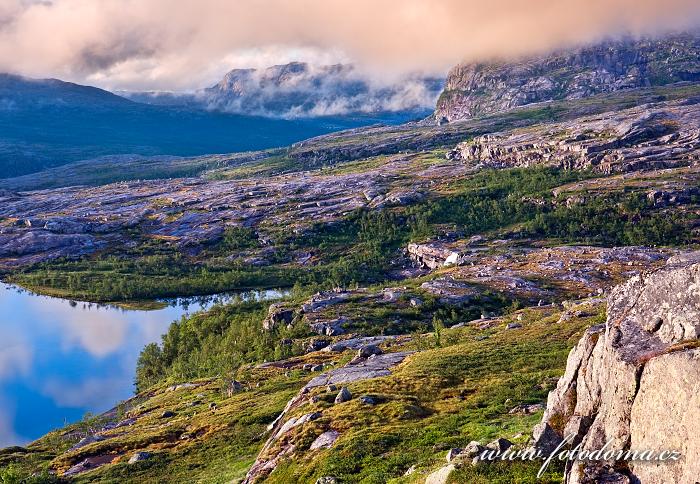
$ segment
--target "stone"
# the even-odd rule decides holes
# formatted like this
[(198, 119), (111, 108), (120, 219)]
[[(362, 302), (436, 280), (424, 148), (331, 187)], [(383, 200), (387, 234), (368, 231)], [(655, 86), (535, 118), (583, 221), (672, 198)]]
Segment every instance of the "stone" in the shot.
[(514, 322), (512, 322), (507, 324), (506, 329), (510, 329), (509, 330), (522, 328), (522, 324)]
[(152, 456), (152, 454), (148, 452), (135, 452), (130, 458), (128, 462), (129, 464), (133, 464), (137, 462), (144, 461), (150, 459)]
[[(609, 292), (606, 323), (588, 329), (569, 355), (565, 373), (549, 396), (542, 422), (534, 429), (533, 438), (538, 448), (552, 448), (565, 435), (573, 435), (572, 444), (588, 451), (598, 449), (607, 443), (613, 449), (680, 450), (682, 455), (691, 456), (700, 452), (700, 444), (694, 424), (700, 416), (699, 384), (696, 377), (700, 371), (700, 349), (696, 348), (700, 311), (700, 266), (696, 254), (670, 260), (665, 268), (636, 276)], [(621, 475), (614, 470), (620, 462), (608, 462), (608, 467), (577, 462), (566, 468), (566, 484), (581, 484), (583, 475), (592, 482), (641, 482), (655, 484), (670, 482), (693, 482), (700, 473), (696, 459), (682, 458), (664, 463), (638, 463), (632, 467), (632, 476)]]
[(422, 299), (418, 298), (411, 298), (409, 302), (412, 307), (420, 307), (424, 304), (423, 303)]
[(545, 405), (541, 403), (537, 403), (535, 404), (522, 404), (512, 408), (509, 412), (509, 414), (513, 414), (528, 415), (541, 411), (545, 409)]
[(343, 387), (337, 395), (334, 401), (337, 404), (346, 402), (352, 399), (352, 395), (348, 388), (347, 387)]
[(469, 459), (473, 458), (481, 454), (486, 448), (476, 441), (472, 441), (462, 450), (461, 455)]
[(160, 417), (163, 418), (171, 418), (175, 416), (175, 413), (171, 411), (163, 411)]
[(446, 459), (448, 463), (455, 459), (458, 455), (462, 453), (463, 448), (452, 448), (447, 452)]
[(308, 353), (318, 351), (323, 349), (329, 345), (330, 341), (326, 339), (313, 339), (309, 344), (306, 349), (307, 354)]
[(557, 432), (546, 422), (541, 422), (534, 427), (533, 432), (533, 446), (537, 449), (542, 451), (546, 455), (550, 455), (559, 445), (564, 438)]
[(439, 469), (428, 475), (425, 481), (425, 484), (447, 484), (450, 474), (455, 470), (455, 466), (452, 463)]
[(402, 362), (412, 352), (397, 352), (395, 353), (386, 353), (372, 357), (362, 361), (357, 364), (334, 369), (316, 377), (307, 383), (306, 388), (313, 388), (321, 386), (326, 386), (330, 384), (340, 385), (376, 377), (387, 376), (391, 373), (388, 369)]
[(383, 353), (381, 349), (377, 345), (370, 344), (359, 349), (357, 355), (360, 358), (367, 358), (373, 355), (378, 355)]
[(227, 398), (231, 398), (234, 394), (243, 390), (243, 385), (239, 382), (236, 380), (232, 380), (227, 386), (226, 393), (227, 391)]
[(486, 449), (494, 450), (501, 454), (511, 447), (512, 447), (512, 443), (506, 439), (502, 438), (498, 438), (486, 445)]
[(193, 383), (188, 383), (190, 382), (186, 383), (173, 385), (168, 387), (165, 391), (168, 392), (176, 391), (184, 389), (191, 389), (196, 388), (200, 385)]
[(330, 476), (323, 476), (325, 477), (321, 477), (316, 480), (315, 484), (338, 484), (339, 481), (334, 477)]
[(330, 430), (325, 432), (320, 435), (314, 440), (310, 446), (310, 449), (313, 450), (325, 448), (330, 448), (339, 437), (340, 433), (334, 430)]
[(277, 327), (283, 325), (285, 326), (291, 324), (294, 318), (294, 310), (287, 307), (279, 303), (272, 303), (268, 309), (268, 315), (263, 321), (262, 325), (264, 330), (271, 331)]
[(377, 403), (376, 399), (373, 397), (365, 395), (360, 397), (360, 402), (367, 405), (376, 405)]
[(341, 352), (348, 349), (357, 350), (369, 345), (377, 345), (394, 339), (396, 337), (390, 336), (372, 336), (368, 337), (357, 337), (335, 342), (326, 346), (322, 351), (333, 352)]
[(83, 438), (69, 449), (72, 451), (76, 450), (93, 443), (102, 441), (107, 439), (105, 436), (95, 434), (91, 434)]
[(677, 462), (646, 462), (634, 466), (634, 474), (642, 483), (682, 482), (694, 482), (700, 475), (700, 463), (696, 457), (700, 454), (700, 439), (697, 432), (697, 424), (700, 420), (700, 381), (696, 380), (700, 372), (700, 349), (661, 355), (649, 361), (643, 370), (637, 395), (632, 406), (630, 421), (631, 448), (649, 450), (660, 452), (664, 450), (677, 450), (681, 457)]

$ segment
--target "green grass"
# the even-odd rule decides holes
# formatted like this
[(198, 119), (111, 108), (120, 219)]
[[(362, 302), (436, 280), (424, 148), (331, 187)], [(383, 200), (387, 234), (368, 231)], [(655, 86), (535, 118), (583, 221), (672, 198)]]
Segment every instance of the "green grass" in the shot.
[[(387, 377), (353, 383), (348, 386), (355, 398), (348, 403), (333, 405), (333, 394), (320, 387), (311, 391), (318, 399), (292, 411), (290, 417), (321, 410), (322, 418), (291, 430), (283, 440), (298, 446), (294, 454), (282, 459), (266, 483), (312, 482), (319, 477), (332, 475), (344, 482), (422, 482), (426, 474), (443, 465), (446, 451), (475, 439), (485, 443), (497, 437), (505, 437), (522, 446), (541, 415), (510, 415), (509, 409), (521, 403), (542, 402), (564, 368), (568, 352), (586, 327), (604, 320), (604, 312), (558, 324), (559, 312), (552, 308), (533, 308), (521, 311), (523, 328), (516, 330), (503, 329), (516, 315), (507, 316), (491, 329), (457, 328), (443, 330), (439, 347), (431, 334), (416, 335), (392, 346), (392, 350), (418, 350)], [(124, 406), (124, 416), (138, 418), (133, 426), (112, 431), (112, 439), (94, 443), (73, 452), (65, 452), (79, 437), (68, 438), (66, 432), (82, 427), (78, 424), (50, 434), (28, 447), (27, 452), (0, 460), (0, 467), (11, 465), (25, 474), (49, 468), (64, 470), (90, 455), (114, 454), (115, 463), (78, 476), (75, 482), (159, 482), (170, 483), (185, 482), (222, 483), (242, 479), (267, 437), (265, 428), (313, 374), (298, 369), (306, 362), (346, 364), (350, 354), (320, 353), (300, 356), (292, 369), (242, 367), (225, 378), (200, 379), (173, 375), (165, 382), (155, 385)], [(562, 468), (551, 465), (543, 480), (534, 480), (540, 464), (534, 462), (463, 468), (454, 474), (454, 482), (559, 482)], [(342, 434), (331, 450), (308, 451), (308, 447), (318, 434), (331, 428)], [(244, 383), (244, 390), (228, 398), (223, 391), (227, 378), (234, 377)], [(154, 458), (132, 466), (125, 462), (138, 449), (153, 453)], [(165, 387), (174, 381), (186, 380), (201, 384), (196, 388), (166, 392)], [(374, 406), (363, 405), (357, 397), (371, 394), (379, 403)], [(176, 412), (166, 425), (159, 415), (165, 410)], [(217, 321), (204, 322), (202, 314), (192, 330)], [(417, 466), (418, 472), (403, 478), (408, 467)], [(219, 408), (212, 413), (208, 403), (216, 402)], [(232, 318), (223, 314), (218, 323)], [(234, 318), (230, 323), (235, 326), (242, 324)]]
[[(299, 410), (303, 414), (314, 410), (323, 411), (323, 417), (288, 438), (304, 450), (315, 436), (331, 427), (342, 435), (330, 450), (304, 452), (304, 458), (286, 458), (270, 476), (268, 483), (311, 482), (322, 476), (334, 476), (344, 482), (382, 483), (387, 482), (423, 482), (417, 476), (401, 478), (412, 464), (429, 471), (443, 464), (447, 448), (463, 446), (472, 439), (486, 443), (497, 437), (507, 437), (522, 446), (541, 415), (522, 416), (510, 415), (508, 410), (518, 404), (545, 401), (553, 377), (557, 377), (563, 369), (569, 349), (587, 325), (600, 320), (601, 316), (586, 320), (578, 320), (562, 325), (553, 324), (557, 316), (538, 311), (528, 313), (524, 329), (516, 331), (489, 330), (490, 337), (482, 342), (475, 339), (478, 329), (445, 330), (446, 346), (414, 354), (389, 377), (350, 384), (349, 388), (356, 397), (367, 393), (378, 398), (381, 404), (369, 407), (356, 400), (340, 405), (333, 405), (323, 400)], [(455, 476), (456, 482), (561, 482), (561, 469), (553, 466), (541, 481), (534, 479), (540, 464), (522, 463), (461, 470)]]

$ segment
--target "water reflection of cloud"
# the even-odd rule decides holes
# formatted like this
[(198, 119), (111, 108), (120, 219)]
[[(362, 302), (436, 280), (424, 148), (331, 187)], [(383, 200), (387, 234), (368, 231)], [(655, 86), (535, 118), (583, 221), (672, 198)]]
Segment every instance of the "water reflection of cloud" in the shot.
[(30, 372), (33, 358), (33, 348), (21, 336), (15, 333), (11, 333), (3, 329), (0, 333), (0, 380), (20, 374), (25, 375)]
[(124, 390), (130, 388), (131, 376), (124, 374), (117, 377), (105, 378), (89, 378), (79, 381), (71, 381), (55, 378), (48, 379), (43, 382), (41, 390), (42, 394), (52, 399), (58, 407), (102, 409), (106, 405), (112, 405), (124, 398)]
[(3, 399), (0, 399), (0, 448), (12, 445), (17, 445), (25, 442), (27, 440), (20, 437), (15, 431), (13, 427), (14, 411)]
[(34, 308), (41, 316), (41, 321), (51, 325), (55, 329), (60, 326), (61, 343), (64, 350), (68, 350), (75, 346), (79, 346), (91, 354), (98, 357), (104, 357), (118, 350), (123, 344), (129, 329), (129, 322), (121, 314), (102, 309), (84, 310), (80, 308), (74, 308), (62, 301), (41, 298), (37, 298)]
[[(18, 292), (0, 282), (0, 381), (6, 386), (0, 386), (0, 446), (21, 444), (38, 437), (65, 419), (73, 420), (86, 411), (101, 412), (132, 395), (135, 364), (138, 355), (145, 344), (159, 340), (172, 321), (180, 317), (184, 311), (181, 307), (170, 307), (154, 311), (124, 311), (79, 303), (72, 306), (65, 300), (32, 295), (26, 292)], [(190, 306), (190, 312), (200, 308), (196, 303)]]

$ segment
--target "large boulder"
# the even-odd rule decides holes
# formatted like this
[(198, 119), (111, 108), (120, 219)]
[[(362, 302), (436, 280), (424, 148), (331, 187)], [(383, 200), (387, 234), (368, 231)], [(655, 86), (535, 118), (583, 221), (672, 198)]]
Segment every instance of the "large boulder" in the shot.
[(693, 424), (700, 416), (700, 381), (700, 352), (697, 348), (700, 328), (700, 252), (671, 258), (664, 269), (634, 277), (613, 290), (608, 299), (607, 323), (588, 329), (569, 356), (565, 373), (549, 396), (543, 419), (534, 432), (535, 446), (548, 453), (566, 437), (571, 436), (571, 446), (581, 444), (582, 449), (591, 451), (603, 448), (626, 451), (678, 451), (682, 457), (675, 461), (641, 463), (625, 455), (594, 463), (569, 462), (566, 474), (566, 483), (598, 482), (602, 479), (609, 479), (613, 468), (619, 479), (650, 484), (672, 482), (693, 483), (700, 474), (700, 465), (695, 457), (700, 453), (700, 440)]
[(281, 325), (287, 325), (292, 323), (295, 315), (294, 310), (279, 303), (274, 303), (269, 306), (267, 317), (263, 321), (262, 325), (265, 330), (270, 331)]

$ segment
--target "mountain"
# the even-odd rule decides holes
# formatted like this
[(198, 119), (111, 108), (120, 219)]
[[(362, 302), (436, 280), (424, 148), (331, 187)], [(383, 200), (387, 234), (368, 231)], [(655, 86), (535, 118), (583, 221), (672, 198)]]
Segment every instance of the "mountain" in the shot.
[(54, 108), (63, 108), (81, 105), (90, 105), (96, 109), (100, 107), (132, 107), (134, 103), (124, 98), (98, 88), (76, 84), (55, 79), (32, 79), (10, 74), (0, 73), (0, 108), (4, 111), (20, 111), (31, 107)]
[(526, 58), (511, 62), (473, 63), (456, 65), (448, 74), (445, 89), (438, 100), (435, 116), (438, 121), (451, 121), (501, 111), (522, 105), (552, 100), (577, 99), (601, 93), (627, 89), (663, 85), (683, 81), (700, 81), (700, 59), (697, 54), (700, 47), (700, 35), (696, 33), (681, 33), (661, 39), (650, 38), (610, 40), (594, 45), (555, 52), (547, 55)]
[[(610, 56), (606, 61), (570, 54), (547, 70), (545, 58), (499, 68), (513, 76), (463, 96), (491, 100), (480, 108), (499, 110), (514, 88), (543, 76), (564, 89), (551, 102), (519, 105), (501, 112), (446, 123), (422, 122), (344, 130), (263, 152), (173, 160), (160, 157), (127, 164), (142, 179), (118, 183), (52, 188), (51, 183), (67, 176), (52, 170), (0, 184), (0, 277), (24, 288), (73, 300), (147, 307), (178, 297), (280, 288), (278, 301), (240, 296), (175, 321), (157, 343), (154, 338), (132, 362), (122, 388), (137, 384), (134, 397), (119, 403), (92, 390), (94, 380), (116, 387), (117, 380), (98, 376), (87, 363), (81, 376), (58, 386), (61, 396), (100, 413), (51, 431), (29, 444), (0, 449), (0, 481), (107, 483), (179, 482), (304, 483), (388, 482), (467, 483), (694, 483), (697, 479), (700, 349), (700, 248), (700, 84), (691, 73), (699, 51), (681, 49), (676, 36), (654, 50), (588, 47)], [(18, 400), (7, 421), (12, 434), (37, 433), (43, 398)], [(114, 181), (132, 176), (119, 170), (127, 160), (105, 159), (84, 168)], [(175, 173), (198, 172), (199, 178), (144, 180), (146, 172), (163, 164)], [(567, 436), (574, 439), (563, 453), (549, 454)], [(245, 91), (234, 75), (225, 91)], [(543, 64), (537, 78), (520, 69)], [(21, 188), (43, 179), (43, 191)], [(74, 347), (89, 348), (69, 331)], [(665, 452), (680, 452), (680, 460), (662, 458)], [(28, 371), (15, 365), (22, 379)]]
[(296, 118), (358, 114), (408, 112), (420, 115), (433, 108), (443, 85), (443, 79), (416, 75), (406, 76), (394, 82), (375, 82), (370, 80), (353, 66), (341, 64), (320, 66), (299, 62), (294, 62), (263, 69), (235, 69), (226, 74), (222, 80), (215, 85), (192, 94), (160, 93), (122, 93), (132, 100), (162, 105), (198, 106), (205, 109), (233, 113), (285, 118)]
[(286, 145), (303, 139), (341, 129), (382, 122), (403, 122), (407, 118), (393, 114), (381, 117), (367, 116), (329, 116), (312, 119), (292, 120), (270, 119), (254, 116), (205, 111), (185, 106), (154, 106), (136, 102), (97, 88), (79, 85), (54, 79), (38, 80), (3, 73), (0, 77), (0, 178), (22, 175), (71, 162), (109, 155), (136, 154), (145, 156), (164, 155), (188, 156), (254, 150)]

